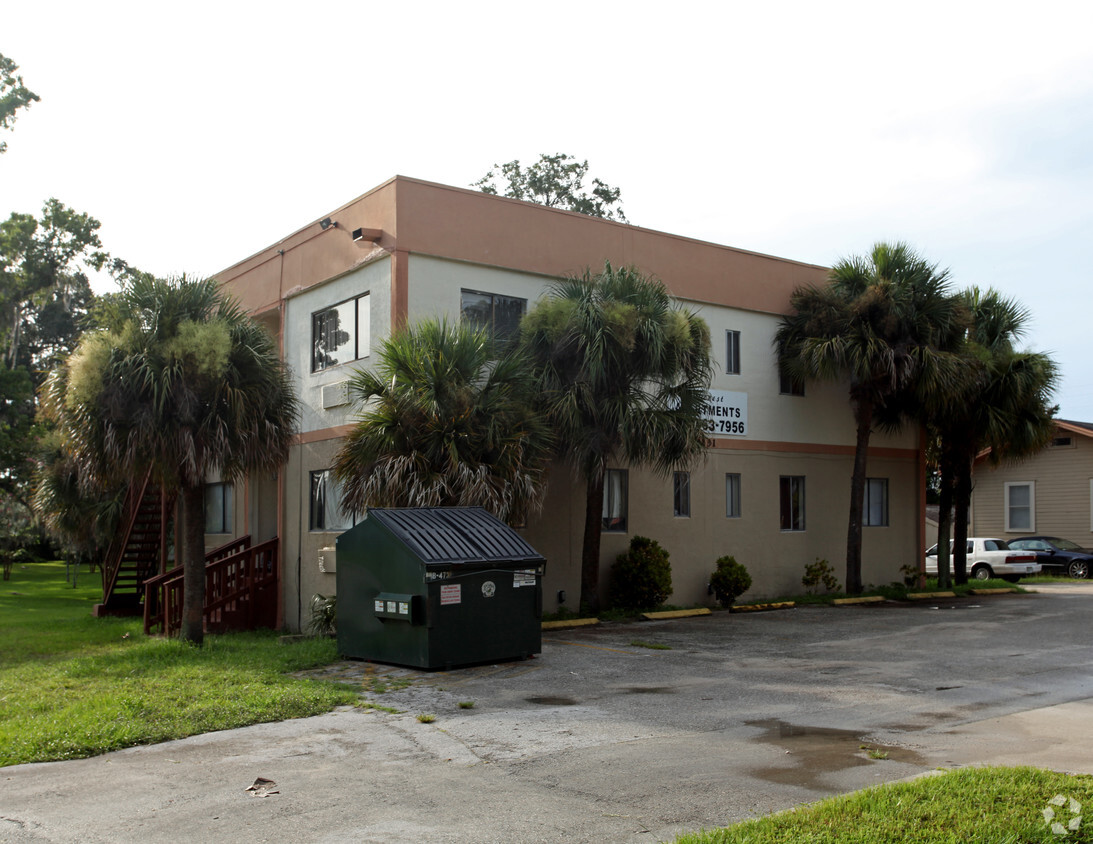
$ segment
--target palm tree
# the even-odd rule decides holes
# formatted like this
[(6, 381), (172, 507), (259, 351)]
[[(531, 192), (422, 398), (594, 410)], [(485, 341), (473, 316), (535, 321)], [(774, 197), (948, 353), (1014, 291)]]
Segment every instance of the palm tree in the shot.
[(359, 513), (369, 506), (480, 506), (512, 524), (523, 524), (528, 514), (541, 508), (552, 445), (551, 431), (535, 410), (528, 359), (513, 349), (500, 356), (486, 329), (427, 319), (398, 332), (384, 343), (375, 370), (359, 370), (349, 382), (362, 413), (334, 461), (334, 475), (342, 489), (343, 508)]
[(86, 333), (56, 382), (65, 446), (74, 457), (88, 484), (103, 486), (151, 473), (155, 482), (166, 491), (177, 491), (182, 502), (184, 589), (182, 638), (199, 645), (203, 640), (204, 564), (204, 483), (214, 471), (227, 481), (251, 470), (274, 470), (284, 462), (296, 429), (298, 403), (289, 374), (270, 335), (221, 294), (215, 280), (182, 277), (166, 280), (136, 278), (123, 291), (120, 305), (110, 327)]
[(662, 283), (631, 268), (615, 268), (606, 262), (603, 271), (561, 281), (526, 315), (521, 328), (521, 342), (537, 362), (537, 382), (543, 407), (559, 439), (559, 450), (586, 482), (586, 506), (582, 558), (581, 606), (595, 613), (599, 607), (599, 576), (605, 471), (612, 460), (650, 467), (663, 474), (704, 457), (707, 438), (703, 417), (711, 375), (709, 330), (702, 318), (675, 303)]
[[(966, 552), (972, 469), (977, 455), (988, 449), (991, 463), (1021, 459), (1041, 449), (1053, 436), (1055, 408), (1049, 403), (1058, 377), (1055, 364), (1047, 354), (1015, 351), (1014, 344), (1022, 335), (1029, 311), (995, 291), (973, 288), (959, 295), (967, 320), (967, 328), (962, 337), (962, 376), (954, 389), (925, 402), (926, 419), (939, 441), (943, 523), (939, 525), (939, 541), (948, 537), (948, 501), (954, 504), (953, 572), (958, 584), (967, 582)], [(939, 543), (939, 581), (948, 573), (948, 550), (943, 541)]]
[(902, 243), (877, 243), (868, 256), (842, 259), (832, 268), (827, 286), (798, 288), (791, 296), (792, 313), (782, 319), (774, 340), (782, 374), (800, 382), (811, 380), (849, 381), (849, 397), (856, 427), (856, 437), (847, 541), (846, 592), (856, 593), (862, 590), (861, 569), (862, 518), (869, 438), (875, 426), (899, 426), (902, 405), (910, 398), (945, 389), (955, 376), (956, 365), (947, 349), (959, 327), (958, 312), (952, 297), (947, 293), (948, 273), (927, 262)]

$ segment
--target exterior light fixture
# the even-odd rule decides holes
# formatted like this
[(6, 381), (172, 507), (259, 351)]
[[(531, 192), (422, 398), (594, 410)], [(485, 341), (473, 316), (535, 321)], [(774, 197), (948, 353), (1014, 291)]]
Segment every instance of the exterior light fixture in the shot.
[(321, 220), (320, 223), (321, 229), (325, 231), (326, 230), (331, 227), (337, 227), (337, 223), (328, 217)]
[(382, 235), (382, 229), (366, 228), (357, 228), (352, 231), (352, 238), (354, 242), (368, 241), (377, 242)]

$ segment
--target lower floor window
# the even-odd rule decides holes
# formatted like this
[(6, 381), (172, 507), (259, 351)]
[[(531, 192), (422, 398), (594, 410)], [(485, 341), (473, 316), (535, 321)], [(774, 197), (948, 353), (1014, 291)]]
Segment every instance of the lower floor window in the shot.
[(310, 472), (310, 506), (309, 529), (313, 531), (344, 531), (353, 525), (354, 519), (342, 513), (342, 500), (340, 488), (336, 482), (331, 469)]
[(1031, 482), (1005, 483), (1005, 513), (1006, 531), (1023, 532), (1031, 532), (1035, 530), (1034, 523), (1034, 488)]
[(625, 532), (627, 528), (627, 506), (628, 478), (626, 470), (609, 469), (604, 472), (603, 530), (610, 531)]
[(690, 477), (689, 472), (673, 472), (673, 513), (675, 517), (691, 517), (690, 494), (690, 486), (689, 488)]
[(220, 482), (205, 485), (205, 534), (228, 534), (232, 532), (232, 516), (233, 484)]
[(726, 483), (726, 517), (731, 518), (741, 518), (741, 478), (740, 474), (730, 473), (725, 475)]
[(779, 488), (780, 504), (780, 526), (782, 531), (803, 531), (805, 527), (805, 476), (781, 476)]
[(863, 506), (863, 526), (888, 526), (888, 478), (867, 478)]

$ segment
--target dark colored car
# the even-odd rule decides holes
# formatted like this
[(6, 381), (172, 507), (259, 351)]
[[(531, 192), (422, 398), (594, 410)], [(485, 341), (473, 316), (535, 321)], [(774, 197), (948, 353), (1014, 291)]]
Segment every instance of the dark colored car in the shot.
[(1093, 553), (1068, 540), (1055, 537), (1040, 536), (1015, 539), (1008, 542), (1010, 548), (1036, 552), (1037, 559), (1045, 573), (1061, 574), (1076, 578), (1088, 578), (1093, 567)]

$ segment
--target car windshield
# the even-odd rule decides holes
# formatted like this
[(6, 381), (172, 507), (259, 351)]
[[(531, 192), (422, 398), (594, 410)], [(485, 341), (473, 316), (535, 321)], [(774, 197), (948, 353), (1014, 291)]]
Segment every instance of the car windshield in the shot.
[(1068, 540), (1057, 538), (1051, 538), (1047, 540), (1058, 549), (1066, 551), (1079, 551), (1083, 549), (1077, 544)]

